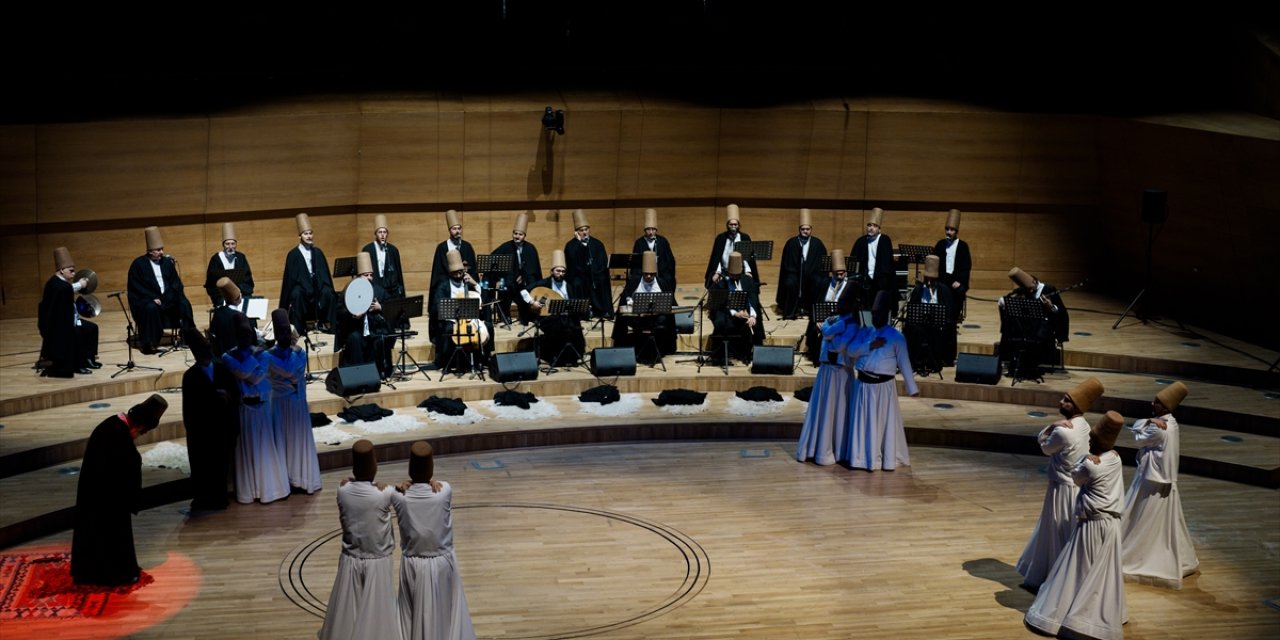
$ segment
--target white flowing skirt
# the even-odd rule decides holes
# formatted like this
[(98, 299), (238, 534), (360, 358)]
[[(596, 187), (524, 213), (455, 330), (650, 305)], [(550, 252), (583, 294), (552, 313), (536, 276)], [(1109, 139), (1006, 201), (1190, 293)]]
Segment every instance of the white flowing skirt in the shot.
[(1037, 587), (1043, 583), (1054, 564), (1070, 537), (1075, 523), (1074, 510), (1078, 489), (1076, 485), (1050, 481), (1045, 495), (1041, 513), (1031, 536), (1016, 566), (1018, 572), (1024, 577), (1026, 586)]
[(811, 458), (819, 465), (831, 465), (837, 461), (836, 453), (844, 448), (845, 427), (847, 419), (847, 408), (850, 402), (851, 385), (849, 373), (842, 365), (822, 364), (816, 377), (797, 448), (796, 459), (801, 462)]
[(1122, 553), (1124, 574), (1128, 580), (1174, 589), (1181, 589), (1183, 577), (1194, 573), (1198, 568), (1198, 559), (1184, 517), (1176, 484), (1155, 483), (1135, 475), (1127, 493), (1122, 526)]
[(390, 555), (378, 558), (359, 558), (343, 553), (339, 557), (338, 567), (322, 627), (318, 634), (319, 640), (348, 640), (361, 639), (400, 640), (402, 631), (396, 604), (396, 596), (393, 583), (393, 559)]
[(476, 638), (455, 557), (453, 552), (431, 557), (403, 556), (401, 560), (399, 606), (401, 632), (404, 640), (472, 640)]
[(238, 502), (248, 504), (256, 500), (267, 503), (287, 497), (290, 492), (289, 483), (283, 451), (278, 447), (269, 401), (258, 405), (242, 404), (240, 408), (240, 436), (236, 444), (235, 461), (236, 498)]
[(1119, 640), (1123, 638), (1123, 627), (1128, 618), (1121, 562), (1121, 534), (1119, 518), (1103, 518), (1078, 522), (1066, 547), (1055, 563), (1025, 617), (1027, 624), (1052, 636), (1069, 630), (1071, 637), (1084, 637), (1105, 640)]
[(276, 431), (282, 436), (279, 441), (283, 443), (283, 452), (286, 462), (288, 481), (291, 486), (299, 488), (310, 494), (320, 490), (323, 485), (321, 478), (315, 441), (312, 431), (311, 420), (307, 403), (301, 398), (294, 396), (273, 398), (272, 408)]
[(872, 470), (880, 469), (893, 470), (899, 465), (909, 465), (910, 463), (902, 416), (899, 407), (896, 381), (873, 384), (854, 380), (852, 387), (851, 401), (846, 422), (847, 429), (839, 459), (848, 461), (850, 467)]

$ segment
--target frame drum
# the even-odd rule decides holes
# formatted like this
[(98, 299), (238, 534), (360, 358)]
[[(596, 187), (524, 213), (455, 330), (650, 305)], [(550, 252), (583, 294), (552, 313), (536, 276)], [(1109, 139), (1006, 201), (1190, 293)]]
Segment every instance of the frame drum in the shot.
[(357, 278), (347, 285), (343, 294), (345, 306), (351, 315), (358, 316), (367, 313), (374, 299), (372, 283), (364, 278)]

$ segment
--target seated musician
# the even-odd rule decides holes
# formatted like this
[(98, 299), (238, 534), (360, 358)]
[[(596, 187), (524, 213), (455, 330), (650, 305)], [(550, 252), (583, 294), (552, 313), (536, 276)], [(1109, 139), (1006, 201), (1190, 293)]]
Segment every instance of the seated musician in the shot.
[[(817, 301), (834, 303), (839, 301), (842, 295), (850, 286), (847, 276), (847, 262), (843, 250), (835, 249), (830, 252), (830, 265), (829, 276), (825, 284), (817, 293)], [(818, 323), (824, 322), (825, 318), (814, 318), (812, 309), (808, 309), (809, 316), (805, 333), (806, 357), (815, 364), (821, 364), (819, 360), (823, 337), (818, 327)], [(851, 295), (850, 301), (856, 301)]]
[(731, 253), (728, 261), (727, 276), (715, 283), (714, 288), (732, 292), (745, 291), (748, 303), (745, 308), (723, 308), (713, 309), (709, 312), (714, 328), (711, 338), (711, 361), (714, 367), (728, 364), (725, 360), (725, 344), (728, 345), (728, 357), (749, 365), (752, 359), (754, 346), (762, 344), (764, 339), (763, 314), (758, 297), (758, 287), (753, 279), (744, 273), (744, 264), (742, 255), (736, 251)]
[[(252, 297), (255, 285), (250, 265), (246, 255), (238, 250), (238, 241), (233, 223), (228, 222), (222, 225), (223, 249), (211, 256), (206, 272), (204, 287), (210, 299), (212, 307), (216, 308), (225, 302), (217, 283), (223, 276), (231, 276), (233, 271), (240, 270), (234, 283), (242, 297), (242, 302)], [(240, 311), (248, 312), (242, 303)], [(229, 340), (234, 347), (234, 336)]]
[[(444, 316), (439, 309), (434, 309), (433, 321), (436, 325), (435, 346), (436, 364), (439, 368), (455, 371), (473, 370), (484, 365), (493, 348), (491, 324), (477, 319), (467, 319), (457, 323), (454, 318)], [(444, 280), (438, 283), (434, 297), (439, 308), (441, 300), (473, 298), (479, 300), (481, 296), (478, 284), (469, 272), (460, 251), (450, 250), (445, 253), (445, 262), (448, 274)]]
[(147, 252), (134, 260), (129, 268), (127, 282), (129, 304), (138, 327), (139, 349), (145, 354), (155, 354), (165, 327), (183, 330), (194, 325), (191, 306), (185, 295), (182, 281), (178, 272), (175, 258), (164, 253), (164, 244), (159, 227), (151, 226), (144, 230), (147, 246)]
[(335, 333), (335, 351), (340, 353), (339, 366), (351, 366), (372, 363), (376, 365), (382, 380), (389, 378), (393, 368), (393, 356), (394, 340), (385, 338), (390, 331), (387, 320), (383, 317), (381, 301), (386, 293), (374, 279), (372, 258), (368, 253), (362, 252), (356, 255), (356, 279), (363, 279), (370, 284), (373, 294), (367, 310), (363, 313), (353, 314), (346, 304), (340, 305), (337, 311), (337, 329)]
[[(1026, 378), (1038, 377), (1043, 366), (1053, 366), (1058, 360), (1058, 344), (1069, 341), (1069, 319), (1068, 312), (1056, 288), (1041, 282), (1037, 278), (1015, 267), (1008, 273), (1009, 277), (1017, 286), (1014, 290), (998, 299), (1001, 317), (1001, 341), (999, 349), (999, 358), (1011, 367), (1008, 375)], [(1041, 306), (1043, 319), (1032, 319), (1016, 317), (1008, 312), (1006, 300), (1014, 298), (1036, 300)], [(1016, 360), (1018, 371), (1011, 370)]]
[(914, 370), (934, 373), (944, 366), (954, 366), (956, 351), (956, 332), (955, 328), (958, 309), (952, 288), (941, 282), (941, 257), (934, 255), (925, 256), (922, 282), (913, 287), (909, 297), (909, 303), (940, 304), (946, 308), (946, 323), (943, 327), (919, 326), (908, 321), (903, 332), (906, 339)]
[(84, 277), (74, 281), (76, 266), (67, 247), (57, 247), (54, 251), (55, 273), (46, 283), (39, 307), (38, 326), (42, 339), (41, 356), (48, 364), (40, 373), (44, 376), (71, 378), (76, 374), (90, 374), (91, 370), (103, 366), (97, 361), (98, 341), (98, 329), (97, 325), (81, 317), (76, 304), (76, 294), (89, 287), (89, 279)]
[(566, 262), (563, 250), (555, 249), (552, 254), (550, 277), (531, 283), (521, 296), (539, 316), (537, 323), (538, 334), (537, 343), (538, 357), (552, 366), (567, 366), (577, 364), (585, 351), (585, 340), (580, 318), (569, 315), (547, 315), (546, 311), (553, 300), (560, 299), (568, 300), (586, 298), (585, 294), (572, 288), (566, 278)]
[(537, 315), (522, 298), (521, 294), (530, 283), (542, 279), (542, 271), (537, 248), (526, 239), (528, 221), (529, 217), (528, 213), (519, 213), (516, 218), (512, 230), (512, 239), (500, 245), (492, 251), (493, 255), (512, 255), (511, 271), (503, 274), (495, 273), (486, 275), (490, 280), (490, 287), (499, 291), (499, 304), (507, 311), (514, 302), (518, 311), (518, 321), (525, 326), (534, 321)]
[(314, 232), (307, 213), (299, 213), (295, 220), (300, 242), (287, 253), (279, 301), (282, 308), (289, 309), (290, 321), (301, 336), (307, 333), (306, 323), (307, 319), (314, 319), (319, 330), (331, 333), (338, 305), (330, 270), (325, 254), (314, 242)]
[[(638, 360), (650, 363), (660, 360), (665, 356), (675, 352), (676, 338), (674, 316), (668, 309), (667, 313), (652, 315), (642, 315), (619, 313), (616, 317), (612, 336), (615, 346), (635, 348)], [(635, 294), (673, 293), (670, 289), (664, 289), (658, 279), (658, 262), (656, 252), (644, 251), (641, 255), (641, 278), (627, 285), (621, 297), (623, 304), (629, 306), (634, 304)]]
[[(222, 354), (237, 348), (236, 328), (239, 322), (238, 316), (244, 315), (242, 311), (243, 296), (236, 284), (229, 277), (222, 277), (217, 280), (218, 298), (224, 302), (213, 311), (209, 329), (210, 337), (210, 346), (215, 357), (220, 358)], [(250, 326), (253, 327), (253, 320), (249, 318)]]

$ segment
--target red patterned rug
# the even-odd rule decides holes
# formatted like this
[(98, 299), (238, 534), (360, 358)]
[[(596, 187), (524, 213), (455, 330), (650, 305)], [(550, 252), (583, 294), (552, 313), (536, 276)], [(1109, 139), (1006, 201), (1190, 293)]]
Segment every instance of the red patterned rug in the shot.
[(135, 584), (115, 587), (103, 587), (73, 584), (70, 572), (70, 554), (66, 552), (47, 552), (0, 555), (0, 620), (69, 619), (101, 616), (112, 598), (127, 595), (155, 581), (145, 570)]

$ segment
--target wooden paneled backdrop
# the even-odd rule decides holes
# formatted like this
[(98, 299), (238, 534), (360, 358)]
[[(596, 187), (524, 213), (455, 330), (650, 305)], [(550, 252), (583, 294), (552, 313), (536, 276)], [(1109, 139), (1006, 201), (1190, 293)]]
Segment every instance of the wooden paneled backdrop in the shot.
[[(815, 210), (815, 233), (831, 248), (849, 249), (873, 205), (887, 209), (885, 230), (896, 243), (931, 244), (940, 237), (947, 208), (964, 210), (961, 234), (975, 250), (975, 287), (1000, 289), (1015, 264), (1063, 287), (1083, 279), (1128, 297), (1143, 284), (1148, 227), (1139, 220), (1140, 193), (1151, 186), (1169, 191), (1169, 222), (1159, 228), (1154, 264), (1158, 284), (1168, 282), (1197, 303), (1184, 310), (1214, 318), (1198, 302), (1264, 287), (1272, 298), (1279, 293), (1265, 261), (1280, 225), (1280, 142), (1092, 116), (1002, 113), (949, 104), (836, 99), (757, 109), (724, 109), (622, 93), (539, 94), (484, 96), (420, 95), (315, 97), (196, 117), (2, 127), (0, 131), (0, 318), (33, 316), (57, 246), (69, 246), (79, 266), (97, 270), (104, 293), (124, 288), (128, 263), (144, 251), (143, 226), (162, 225), (168, 252), (178, 258), (188, 289), (199, 289), (210, 255), (220, 247), (220, 223), (233, 220), (263, 296), (277, 298), (284, 254), (296, 240), (292, 215), (308, 211), (329, 258), (352, 254), (371, 239), (374, 214), (386, 213), (404, 257), (410, 291), (425, 291), (433, 246), (446, 236), (444, 209), (465, 211), (465, 236), (483, 253), (507, 239), (514, 214), (531, 211), (530, 239), (545, 256), (571, 237), (571, 210), (582, 207), (610, 251), (630, 249), (648, 205), (660, 210), (660, 232), (672, 241), (684, 285), (700, 282), (713, 235), (723, 228), (725, 203), (742, 205), (745, 232), (781, 243), (795, 231), (799, 206)], [(539, 118), (547, 104), (566, 111), (566, 134), (544, 135)], [(1229, 326), (1238, 333), (1264, 326), (1247, 317)], [(765, 265), (764, 281), (776, 282), (776, 260)], [(208, 300), (194, 290), (188, 295), (197, 306)]]

